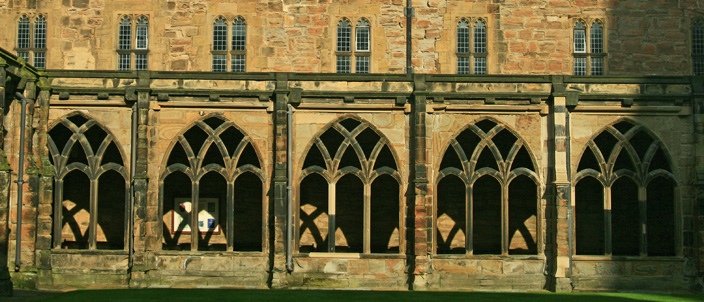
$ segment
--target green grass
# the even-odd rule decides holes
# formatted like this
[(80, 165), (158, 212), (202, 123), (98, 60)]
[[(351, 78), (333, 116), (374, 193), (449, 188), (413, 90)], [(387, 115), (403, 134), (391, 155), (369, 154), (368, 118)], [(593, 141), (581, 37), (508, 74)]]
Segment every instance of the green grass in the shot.
[(214, 289), (142, 289), (138, 290), (82, 290), (64, 293), (49, 298), (42, 301), (69, 301), (73, 302), (84, 301), (96, 302), (117, 301), (165, 301), (172, 302), (181, 301), (198, 302), (245, 301), (249, 302), (266, 301), (336, 302), (359, 301), (438, 302), (454, 302), (469, 301), (473, 302), (490, 301), (533, 301), (540, 302), (569, 300), (570, 301), (598, 302), (613, 301), (704, 301), (704, 295), (669, 295), (626, 293), (516, 293), (466, 292), (417, 292), (401, 291), (397, 292), (387, 291), (336, 291), (314, 290), (256, 290)]

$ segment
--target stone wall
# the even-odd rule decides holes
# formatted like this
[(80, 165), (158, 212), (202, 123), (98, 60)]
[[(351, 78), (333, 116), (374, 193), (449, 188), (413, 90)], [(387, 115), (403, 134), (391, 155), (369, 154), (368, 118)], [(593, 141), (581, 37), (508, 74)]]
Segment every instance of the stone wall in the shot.
[[(213, 22), (220, 16), (230, 20), (241, 15), (247, 21), (247, 72), (316, 72), (331, 73), (336, 71), (335, 48), (336, 26), (341, 18), (348, 18), (353, 26), (362, 18), (369, 19), (371, 28), (371, 73), (404, 73), (406, 61), (406, 19), (404, 15), (405, 1), (395, 0), (373, 1), (365, 0), (306, 2), (274, 1), (251, 1), (232, 3), (205, 0), (148, 2), (133, 0), (110, 1), (68, 0), (48, 1), (0, 1), (1, 26), (10, 29), (0, 40), (0, 46), (11, 51), (16, 46), (17, 20), (22, 14), (32, 18), (46, 14), (48, 24), (47, 65), (48, 69), (117, 70), (117, 27), (123, 16), (147, 16), (149, 20), (149, 70), (211, 71)], [(579, 19), (590, 25), (598, 19), (605, 25), (604, 50), (607, 54), (605, 63), (607, 75), (651, 74), (668, 75), (687, 75), (692, 73), (690, 31), (693, 21), (700, 17), (701, 2), (692, 0), (664, 1), (653, 3), (635, 0), (623, 1), (582, 0), (501, 2), (489, 1), (447, 1), (425, 0), (412, 2), (416, 14), (412, 21), (412, 67), (419, 73), (456, 73), (456, 26), (461, 18), (487, 21), (488, 74), (573, 74), (572, 28)]]

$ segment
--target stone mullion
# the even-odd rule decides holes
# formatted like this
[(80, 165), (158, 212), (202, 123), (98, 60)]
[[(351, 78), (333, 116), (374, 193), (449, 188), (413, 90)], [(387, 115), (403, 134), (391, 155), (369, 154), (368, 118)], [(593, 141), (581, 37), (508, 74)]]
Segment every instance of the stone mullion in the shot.
[(365, 182), (364, 187), (364, 192), (363, 199), (364, 197), (363, 206), (364, 210), (363, 233), (363, 252), (367, 254), (371, 253), (370, 241), (371, 239), (371, 184)]
[(191, 251), (197, 251), (200, 237), (200, 232), (198, 224), (199, 204), (199, 180), (192, 180), (191, 195), (191, 201), (190, 222), (189, 222), (191, 229)]
[(613, 248), (612, 237), (612, 210), (611, 204), (612, 206), (611, 191), (611, 185), (604, 187), (604, 237), (605, 251), (605, 255), (611, 256)]
[(501, 186), (501, 254), (505, 256), (509, 254), (509, 216), (508, 193), (508, 183), (502, 183)]
[(90, 179), (89, 207), (90, 211), (89, 226), (88, 232), (89, 240), (89, 250), (96, 250), (97, 227), (98, 207), (98, 178), (95, 179)]
[(234, 197), (234, 180), (228, 181), (227, 186), (226, 200), (227, 204), (226, 206), (227, 210), (227, 222), (226, 226), (227, 242), (227, 251), (233, 251), (234, 241)]
[(59, 178), (54, 181), (54, 206), (53, 211), (54, 215), (53, 234), (53, 242), (52, 244), (54, 249), (57, 249), (61, 247), (62, 227), (62, 221), (63, 223), (62, 215), (63, 185), (63, 178)]
[(641, 258), (647, 256), (647, 187), (639, 185), (638, 190), (638, 200), (639, 216), (639, 220), (641, 225), (640, 232), (640, 245), (639, 249)]
[(333, 182), (328, 184), (328, 252), (335, 252), (335, 233), (336, 223), (335, 219), (336, 215), (336, 184), (337, 183)]
[(284, 288), (287, 283), (287, 269), (286, 265), (288, 249), (293, 249), (293, 241), (287, 235), (288, 227), (294, 222), (288, 221), (288, 206), (287, 177), (288, 167), (287, 163), (288, 147), (288, 121), (287, 112), (289, 97), (287, 74), (281, 73), (276, 74), (275, 90), (273, 97), (274, 107), (273, 118), (273, 135), (274, 139), (273, 162), (273, 203), (269, 202), (268, 218), (274, 220), (266, 223), (267, 227), (268, 254), (269, 268), (271, 275), (271, 288)]

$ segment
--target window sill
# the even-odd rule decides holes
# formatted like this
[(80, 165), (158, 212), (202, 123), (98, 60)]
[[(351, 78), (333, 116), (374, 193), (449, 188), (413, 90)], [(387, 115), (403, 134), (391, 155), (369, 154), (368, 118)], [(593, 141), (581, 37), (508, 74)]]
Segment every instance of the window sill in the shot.
[(239, 256), (260, 257), (264, 257), (265, 253), (258, 251), (198, 251), (184, 250), (180, 251), (174, 250), (164, 250), (160, 251), (156, 251), (153, 253), (157, 256), (182, 256), (186, 255), (193, 256), (193, 255), (200, 256)]
[(303, 258), (326, 259), (332, 258), (341, 259), (405, 259), (407, 255), (401, 254), (380, 254), (376, 253), (374, 254), (352, 253), (338, 253), (316, 252), (309, 253), (300, 253), (292, 255), (297, 258)]
[(457, 254), (434, 254), (432, 258), (437, 259), (474, 260), (536, 260), (545, 261), (546, 259), (544, 255), (479, 255)]
[(84, 255), (88, 254), (89, 255), (128, 255), (128, 250), (99, 250), (77, 249), (52, 249), (51, 252), (53, 254), (79, 254)]
[(575, 255), (571, 257), (573, 261), (648, 261), (671, 262), (682, 262), (685, 260), (684, 257), (676, 256), (644, 256), (646, 257), (638, 256), (616, 256), (594, 255)]

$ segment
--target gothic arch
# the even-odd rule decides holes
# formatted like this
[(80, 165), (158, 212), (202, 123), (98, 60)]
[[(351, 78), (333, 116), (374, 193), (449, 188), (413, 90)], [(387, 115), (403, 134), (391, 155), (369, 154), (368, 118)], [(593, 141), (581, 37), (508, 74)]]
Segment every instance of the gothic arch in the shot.
[[(676, 228), (677, 189), (679, 185), (670, 154), (665, 145), (652, 131), (633, 121), (626, 119), (621, 119), (612, 123), (590, 138), (583, 150), (574, 177), (575, 189), (575, 216), (576, 254), (586, 254), (590, 255), (673, 256), (677, 253)], [(645, 233), (641, 232), (637, 225), (645, 225)]]
[(299, 228), (296, 235), (299, 250), (303, 252), (323, 251), (328, 252), (385, 253), (400, 253), (402, 244), (401, 201), (401, 179), (396, 155), (387, 138), (370, 123), (354, 115), (344, 115), (321, 129), (306, 146), (304, 156), (299, 165), (300, 170), (297, 194)]
[[(163, 249), (263, 251), (264, 224), (265, 172), (261, 161), (261, 157), (251, 138), (236, 125), (218, 114), (210, 114), (186, 126), (171, 143), (162, 162), (164, 168), (159, 179), (159, 194), (161, 214), (163, 221)], [(193, 212), (199, 213), (196, 218)]]
[[(538, 254), (540, 238), (539, 226), (541, 218), (539, 202), (542, 185), (539, 178), (534, 157), (523, 139), (509, 127), (493, 118), (485, 117), (460, 129), (448, 143), (443, 152), (443, 156), (436, 161), (438, 172), (435, 182), (435, 240), (436, 252), (440, 254)], [(527, 201), (518, 192), (530, 191), (529, 196), (536, 196)]]
[(129, 176), (121, 146), (110, 131), (91, 117), (79, 112), (73, 112), (53, 122), (47, 136), (47, 144), (55, 175), (54, 188), (54, 213), (53, 248), (102, 249), (124, 249), (127, 238), (127, 227), (126, 223), (129, 195)]

